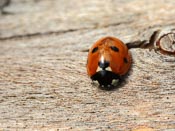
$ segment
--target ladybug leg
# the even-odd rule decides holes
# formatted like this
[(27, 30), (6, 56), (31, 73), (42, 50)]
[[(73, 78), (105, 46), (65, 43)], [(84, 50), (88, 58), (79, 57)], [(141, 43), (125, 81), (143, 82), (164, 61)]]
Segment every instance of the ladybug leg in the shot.
[(91, 76), (91, 80), (93, 81), (98, 80), (98, 76), (99, 77), (97, 73), (95, 75)]
[(120, 75), (114, 74), (112, 78), (112, 80), (111, 85), (115, 87), (119, 85), (121, 83), (121, 79)]

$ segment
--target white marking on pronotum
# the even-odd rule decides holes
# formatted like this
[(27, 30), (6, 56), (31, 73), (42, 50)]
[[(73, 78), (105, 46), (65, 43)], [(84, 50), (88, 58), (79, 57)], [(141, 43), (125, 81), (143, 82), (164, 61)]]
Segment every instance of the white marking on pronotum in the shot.
[(110, 66), (105, 69), (105, 70), (109, 71), (113, 71), (112, 70)]
[[(108, 67), (104, 69), (107, 71), (112, 71), (111, 67)], [(99, 71), (102, 71), (102, 67), (101, 69), (98, 65), (97, 72)]]
[(97, 72), (102, 70), (98, 65), (97, 71), (96, 69)]

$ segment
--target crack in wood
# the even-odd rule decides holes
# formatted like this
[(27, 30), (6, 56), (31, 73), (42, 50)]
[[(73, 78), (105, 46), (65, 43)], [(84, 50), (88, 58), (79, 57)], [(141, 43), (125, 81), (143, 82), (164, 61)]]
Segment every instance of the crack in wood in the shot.
[(17, 35), (4, 37), (0, 37), (0, 41), (10, 40), (15, 39), (20, 39), (25, 38), (36, 37), (48, 35), (52, 35), (53, 34), (58, 35), (66, 33), (74, 32), (78, 31), (89, 30), (87, 29), (91, 30), (96, 29), (100, 27), (101, 28), (106, 28), (111, 27), (118, 26), (122, 24), (127, 24), (133, 22), (131, 21), (122, 21), (124, 22), (112, 23), (107, 25), (99, 26), (98, 24), (94, 24), (93, 27), (87, 27), (74, 29), (62, 30), (58, 31), (54, 31), (42, 32), (44, 33), (40, 32), (39, 32), (28, 34)]
[(28, 38), (33, 37), (43, 36), (47, 35), (58, 34), (62, 34), (70, 32), (74, 32), (78, 30), (84, 30), (89, 28), (82, 28), (80, 29), (73, 29), (58, 31), (53, 31), (41, 33), (41, 32), (34, 33), (21, 35), (16, 35), (8, 37), (1, 37), (0, 40), (1, 41), (9, 40), (16, 39)]
[(155, 49), (154, 44), (161, 30), (157, 30), (153, 32), (149, 40), (141, 40), (143, 41), (139, 40), (135, 41), (126, 43), (126, 44), (129, 49), (134, 48), (151, 49), (149, 50), (154, 49)]
[(126, 43), (126, 44), (128, 48), (128, 49), (135, 48), (141, 48), (142, 46), (143, 45), (147, 43), (147, 40), (141, 40), (143, 41), (139, 40), (136, 40), (138, 41), (134, 41)]
[(149, 43), (143, 46), (142, 48), (144, 48), (155, 49), (154, 44), (161, 30), (158, 30), (154, 31), (149, 40)]
[[(149, 40), (149, 43), (148, 40), (139, 40), (126, 43), (126, 44), (128, 48), (128, 49), (135, 48), (149, 49), (152, 50), (150, 49), (155, 49), (154, 44), (160, 32), (160, 30), (155, 30), (157, 31), (154, 31)], [(81, 52), (87, 52), (90, 50), (88, 49), (83, 49), (85, 50), (81, 50)]]

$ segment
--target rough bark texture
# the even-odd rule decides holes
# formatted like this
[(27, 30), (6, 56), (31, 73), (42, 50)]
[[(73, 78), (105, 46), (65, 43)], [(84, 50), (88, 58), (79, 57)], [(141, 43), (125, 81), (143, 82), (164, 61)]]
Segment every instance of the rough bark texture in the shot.
[(141, 48), (131, 48), (132, 57), (133, 61), (131, 70), (123, 83), (118, 89), (111, 91), (105, 91), (98, 89), (98, 84), (91, 84), (91, 80), (87, 77), (85, 68), (87, 56), (87, 51), (92, 44), (98, 39), (104, 36), (114, 36), (119, 38), (126, 43), (135, 44), (135, 40), (146, 43), (152, 43), (153, 39), (152, 35), (156, 32), (164, 30), (175, 30), (175, 7), (174, 9), (175, 1), (171, 0), (78, 0), (11, 0), (10, 4), (3, 9), (10, 14), (5, 15), (0, 15), (0, 130), (46, 130), (50, 129), (55, 130), (83, 130), (87, 129), (92, 130), (131, 130), (139, 128), (151, 129), (165, 131), (175, 131), (175, 57), (161, 54), (153, 49)]

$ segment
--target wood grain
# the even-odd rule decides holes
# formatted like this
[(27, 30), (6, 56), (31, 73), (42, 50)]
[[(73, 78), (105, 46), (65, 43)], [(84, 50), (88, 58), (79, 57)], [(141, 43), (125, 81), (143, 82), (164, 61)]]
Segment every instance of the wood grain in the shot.
[[(74, 0), (43, 0), (12, 0), (11, 4), (4, 9), (12, 14), (0, 16), (0, 116), (0, 130), (35, 130), (98, 130), (133, 130), (142, 127), (158, 130), (175, 130), (175, 57), (162, 54), (153, 48), (148, 48), (149, 43), (154, 44), (153, 33), (166, 30), (174, 30), (175, 19), (173, 19), (175, 14), (174, 1), (170, 0), (141, 0), (124, 1), (116, 0), (92, 0), (88, 1)], [(114, 36), (119, 38), (126, 43), (130, 43), (135, 48), (130, 48), (133, 62), (131, 70), (125, 80), (119, 88), (113, 91), (101, 91), (96, 84), (92, 84), (90, 79), (87, 76), (85, 67), (87, 56), (87, 50), (95, 41), (104, 36)], [(135, 47), (136, 41), (140, 41), (145, 49), (139, 46)]]

